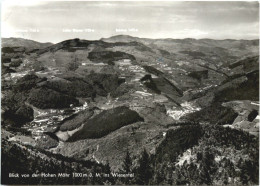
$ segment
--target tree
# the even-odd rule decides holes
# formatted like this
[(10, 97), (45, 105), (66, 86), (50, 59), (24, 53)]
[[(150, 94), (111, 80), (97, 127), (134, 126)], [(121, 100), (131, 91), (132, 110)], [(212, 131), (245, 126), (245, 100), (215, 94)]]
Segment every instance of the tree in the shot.
[(123, 169), (121, 170), (125, 173), (130, 173), (132, 170), (132, 162), (129, 151), (127, 148), (126, 154), (122, 167)]
[(241, 168), (241, 172), (240, 177), (242, 184), (246, 184), (244, 185), (248, 184), (249, 180), (250, 180), (249, 175), (246, 164), (247, 163), (243, 162)]
[(150, 157), (146, 150), (144, 149), (142, 153), (141, 157), (139, 161), (139, 166), (136, 171), (136, 180), (137, 184), (144, 185), (148, 185), (149, 183), (150, 178), (151, 180), (153, 173), (152, 175), (152, 170), (150, 164)]
[(70, 62), (69, 64), (68, 62), (67, 70), (70, 71), (74, 71), (78, 68), (78, 64), (75, 62)]
[(210, 149), (209, 148), (205, 148), (202, 156), (201, 166), (201, 170), (200, 174), (201, 182), (200, 184), (212, 184), (212, 182), (211, 175), (215, 172), (214, 165), (214, 155), (210, 153)]
[[(103, 170), (105, 174), (110, 174), (111, 172), (111, 168), (109, 163), (107, 159), (105, 166), (104, 165), (104, 170)], [(115, 179), (114, 181), (113, 177), (109, 176), (111, 177), (106, 178), (105, 180), (105, 184), (112, 185), (110, 184), (115, 184)]]
[(228, 183), (228, 175), (226, 171), (224, 174), (223, 184), (224, 183), (226, 186)]
[[(130, 156), (129, 150), (127, 149), (124, 161), (123, 162), (122, 169), (121, 171), (126, 174), (131, 173), (132, 171), (132, 160)], [(121, 181), (126, 184), (128, 185), (130, 182), (129, 178), (122, 178), (122, 179)]]
[(75, 55), (74, 58), (69, 64), (68, 62), (67, 70), (70, 71), (74, 71), (79, 67), (78, 60), (78, 59)]

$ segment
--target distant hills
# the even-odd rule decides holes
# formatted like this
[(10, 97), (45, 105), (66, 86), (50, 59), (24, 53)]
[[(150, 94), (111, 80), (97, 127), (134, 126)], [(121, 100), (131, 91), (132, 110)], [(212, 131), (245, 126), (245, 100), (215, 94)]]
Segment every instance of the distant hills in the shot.
[(54, 43), (46, 42), (48, 43), (43, 43), (32, 40), (20, 38), (16, 38), (10, 37), (12, 38), (2, 38), (1, 48), (2, 47), (24, 47), (28, 49), (38, 49), (47, 47), (53, 44)]
[(249, 45), (251, 44), (258, 47), (259, 41), (258, 39), (248, 40), (240, 39), (242, 40), (232, 39), (227, 39), (219, 40), (206, 38), (202, 39), (186, 38), (181, 39), (167, 38), (152, 39), (150, 38), (143, 38), (135, 37), (127, 35), (118, 35), (107, 38), (101, 38), (100, 40), (107, 42), (132, 42), (136, 41), (137, 42), (141, 42), (145, 44), (150, 44), (155, 43), (153, 44), (158, 44), (162, 42), (167, 43), (171, 42), (172, 43), (192, 44), (199, 43), (206, 45), (216, 46), (221, 45), (221, 47), (232, 44), (239, 45), (242, 43), (244, 43), (244, 45)]
[[(249, 52), (259, 52), (256, 49), (259, 44), (259, 39), (251, 40), (239, 40), (231, 39), (217, 40), (205, 38), (206, 39), (196, 39), (192, 38), (176, 39), (169, 38), (163, 39), (154, 39), (142, 38), (134, 37), (126, 35), (118, 35), (107, 38), (103, 38), (100, 40), (107, 42), (113, 43), (118, 42), (139, 42), (148, 46), (152, 48), (157, 48), (161, 50), (165, 50), (171, 53), (182, 51), (182, 52), (189, 51), (206, 53), (216, 55), (223, 55), (224, 57), (229, 55), (236, 56), (241, 54), (241, 51), (244, 55)], [(231, 47), (233, 49), (230, 51)]]
[[(257, 184), (259, 172), (259, 82), (259, 40), (235, 40), (191, 39), (155, 39), (141, 38), (124, 35), (120, 35), (98, 40), (70, 39), (55, 44), (44, 43), (18, 38), (3, 39), (1, 54), (2, 76), (2, 135), (5, 139), (4, 144), (2, 167), (5, 167), (2, 176), (8, 184), (16, 183), (20, 180), (8, 178), (8, 172), (24, 173), (26, 167), (29, 172), (56, 172), (60, 170), (67, 172), (94, 172), (99, 170), (106, 172), (115, 171), (132, 172), (136, 177), (126, 183), (124, 179), (97, 182), (93, 179), (83, 180), (70, 179), (68, 184), (112, 184), (189, 185)], [(63, 184), (62, 180), (47, 180), (37, 179), (34, 184)], [(50, 157), (42, 160), (38, 156)], [(28, 179), (20, 183), (29, 184)]]
[[(259, 45), (259, 41), (258, 39), (250, 40), (243, 40), (227, 39), (219, 40), (204, 38), (206, 39), (197, 39), (191, 38), (177, 39), (169, 38), (157, 39), (143, 38), (135, 37), (128, 35), (118, 35), (107, 38), (101, 38), (100, 41), (103, 41), (108, 43), (125, 42), (123, 43), (132, 42), (139, 42), (145, 44), (157, 44), (157, 45), (170, 43), (183, 44), (200, 44), (205, 46), (208, 45), (217, 47), (224, 47), (222, 48), (230, 47), (230, 45), (234, 45), (234, 46), (242, 48), (250, 45), (257, 46)], [(12, 38), (2, 38), (2, 47), (21, 47), (37, 49), (44, 48), (53, 45), (53, 43), (49, 42), (44, 43), (28, 39), (10, 37)], [(65, 41), (61, 42), (59, 43), (64, 43)], [(70, 40), (65, 40), (68, 41)]]

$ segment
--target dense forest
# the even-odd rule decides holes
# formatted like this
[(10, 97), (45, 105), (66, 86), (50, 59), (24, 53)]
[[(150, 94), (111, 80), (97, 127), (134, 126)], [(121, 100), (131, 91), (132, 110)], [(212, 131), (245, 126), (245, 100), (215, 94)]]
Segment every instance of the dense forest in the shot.
[(94, 40), (71, 39), (54, 44), (37, 42), (20, 38), (6, 38), (1, 52), (2, 80), (2, 129), (1, 133), (2, 157), (2, 184), (115, 185), (259, 185), (259, 65), (259, 40), (251, 40), (173, 39), (150, 39), (121, 35)]
[[(78, 160), (73, 158), (65, 157), (59, 154), (54, 154), (48, 151), (33, 148), (33, 147), (10, 142), (5, 140), (2, 141), (2, 183), (7, 184), (107, 184), (174, 184), (180, 185), (189, 184), (193, 185), (198, 184), (258, 184), (259, 178), (259, 170), (258, 166), (259, 162), (259, 156), (258, 138), (240, 130), (236, 130), (217, 125), (207, 125), (192, 124), (181, 126), (176, 129), (168, 131), (165, 138), (157, 148), (155, 154), (151, 154), (144, 149), (136, 164), (129, 151), (125, 151), (125, 159), (122, 163), (122, 170), (119, 172), (123, 174), (133, 173), (134, 177), (121, 178), (112, 176), (109, 164), (104, 165), (89, 161)], [(31, 174), (35, 174), (46, 173), (54, 174), (61, 173), (69, 173), (70, 177), (56, 177), (52, 178), (46, 177), (25, 178), (21, 177), (21, 174)], [(72, 177), (72, 173), (94, 174), (92, 177)], [(21, 173), (19, 178), (9, 178), (9, 173)], [(104, 175), (111, 175), (108, 177), (96, 177), (95, 172)]]

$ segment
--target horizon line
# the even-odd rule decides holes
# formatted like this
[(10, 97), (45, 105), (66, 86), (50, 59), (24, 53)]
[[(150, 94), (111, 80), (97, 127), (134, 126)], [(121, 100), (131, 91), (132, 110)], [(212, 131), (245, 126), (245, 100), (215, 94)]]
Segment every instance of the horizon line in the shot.
[(159, 40), (185, 40), (189, 39), (196, 40), (214, 40), (219, 41), (232, 40), (239, 41), (243, 40), (248, 41), (259, 40), (259, 38), (251, 39), (238, 39), (228, 38), (222, 39), (204, 38), (199, 38), (201, 39), (188, 37), (186, 38), (149, 38), (133, 36), (129, 35), (119, 34), (117, 35), (113, 35), (109, 37), (102, 37), (99, 39), (94, 39), (80, 38), (74, 37), (76, 38), (71, 38), (65, 39), (61, 41), (57, 42), (48, 41), (44, 41), (44, 42), (32, 39), (19, 37), (1, 37), (1, 42), (2, 44), (2, 39), (13, 39), (11, 38), (17, 39), (21, 39), (34, 41), (40, 43), (49, 43), (56, 44), (64, 41), (76, 39), (85, 40), (94, 41), (98, 41), (104, 39), (108, 39), (114, 37), (122, 36), (126, 36), (134, 38), (142, 39)]

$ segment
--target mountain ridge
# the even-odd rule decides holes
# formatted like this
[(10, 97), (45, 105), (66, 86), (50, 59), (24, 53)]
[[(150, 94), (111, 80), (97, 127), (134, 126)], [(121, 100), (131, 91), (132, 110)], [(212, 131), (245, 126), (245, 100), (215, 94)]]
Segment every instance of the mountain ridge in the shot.
[(1, 41), (1, 47), (24, 47), (30, 49), (37, 49), (46, 47), (51, 45), (54, 43), (48, 42), (39, 42), (34, 40), (21, 38), (9, 37), (11, 38), (2, 38)]

